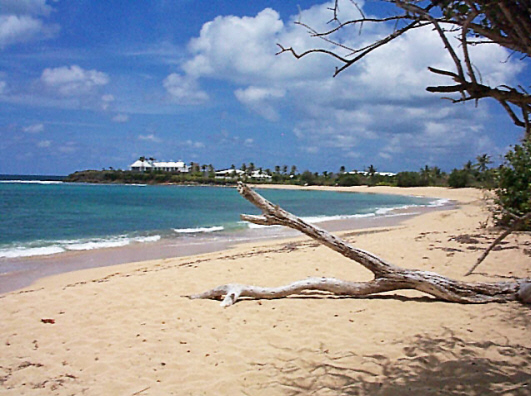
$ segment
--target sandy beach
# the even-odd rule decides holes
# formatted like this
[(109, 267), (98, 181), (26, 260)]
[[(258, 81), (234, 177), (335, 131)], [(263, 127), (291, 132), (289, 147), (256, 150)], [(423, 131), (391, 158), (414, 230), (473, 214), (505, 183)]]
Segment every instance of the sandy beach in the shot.
[[(0, 395), (442, 395), (531, 395), (531, 307), (517, 303), (470, 305), (441, 302), (417, 292), (406, 291), (365, 298), (339, 298), (324, 294), (295, 296), (276, 300), (243, 300), (224, 310), (216, 300), (191, 300), (185, 297), (225, 283), (241, 283), (275, 287), (314, 275), (362, 281), (371, 279), (372, 274), (357, 264), (302, 236), (292, 239), (247, 244), (219, 252), (78, 271), (41, 279), (27, 288), (0, 295)], [(433, 211), (408, 219), (396, 226), (341, 232), (342, 236), (354, 245), (374, 253), (399, 266), (429, 270), (460, 280), (497, 234), (484, 226), (489, 216), (481, 191), (473, 189), (354, 187), (343, 191), (413, 195), (451, 199), (458, 203), (452, 210)], [(515, 277), (531, 277), (531, 235), (521, 233), (510, 236), (467, 280), (474, 281), (495, 281)]]

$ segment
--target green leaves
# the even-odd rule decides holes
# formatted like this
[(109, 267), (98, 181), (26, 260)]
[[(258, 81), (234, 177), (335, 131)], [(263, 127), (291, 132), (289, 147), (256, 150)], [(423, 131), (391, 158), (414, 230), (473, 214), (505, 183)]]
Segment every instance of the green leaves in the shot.
[[(508, 225), (514, 217), (510, 214), (520, 217), (531, 212), (531, 141), (526, 141), (521, 145), (517, 145), (505, 155), (506, 161), (500, 168), (498, 172), (498, 185), (495, 191), (497, 197), (496, 200), (498, 207), (495, 213), (495, 217), (498, 223), (502, 225)], [(523, 227), (527, 230), (531, 230), (531, 222), (527, 222)]]

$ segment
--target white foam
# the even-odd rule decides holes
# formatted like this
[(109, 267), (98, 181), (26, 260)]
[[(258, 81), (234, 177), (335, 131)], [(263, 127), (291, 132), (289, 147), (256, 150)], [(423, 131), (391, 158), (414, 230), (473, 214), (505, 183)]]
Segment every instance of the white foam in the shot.
[(43, 185), (58, 184), (63, 184), (63, 182), (59, 181), (50, 181), (30, 180), (0, 180), (0, 183), (20, 184), (39, 184)]
[(67, 240), (57, 241), (47, 246), (36, 247), (26, 246), (19, 246), (0, 249), (0, 258), (16, 258), (37, 256), (52, 255), (62, 253), (69, 251), (84, 251), (100, 249), (121, 247), (126, 246), (132, 243), (146, 243), (155, 242), (161, 239), (161, 235), (152, 235), (154, 236), (138, 237), (131, 238), (124, 236), (105, 239), (79, 240)]
[(49, 246), (47, 247), (37, 247), (33, 248), (19, 247), (4, 249), (0, 249), (0, 258), (16, 258), (23, 257), (42, 256), (62, 253), (66, 250), (58, 246)]
[(136, 243), (146, 243), (159, 241), (161, 238), (161, 236), (159, 235), (153, 235), (155, 236), (141, 237), (133, 238), (133, 240), (132, 241)]
[(98, 241), (92, 241), (81, 243), (70, 244), (66, 246), (67, 250), (75, 251), (79, 251), (92, 250), (106, 248), (121, 247), (126, 246), (130, 244), (130, 240), (125, 238), (122, 240), (112, 240), (104, 241), (106, 240)]
[(434, 201), (427, 205), (429, 207), (439, 207), (447, 205), (451, 202), (449, 199), (439, 199), (435, 201)]
[(73, 241), (64, 242), (64, 246), (66, 250), (76, 251), (80, 251), (100, 249), (121, 247), (126, 246), (132, 243), (144, 243), (155, 242), (161, 239), (161, 235), (153, 235), (155, 236), (138, 237), (130, 238), (125, 236), (106, 239), (97, 239), (85, 241)]
[(224, 227), (220, 226), (215, 226), (211, 227), (202, 227), (192, 228), (176, 229), (172, 229), (177, 233), (183, 234), (194, 233), (209, 233), (213, 232), (222, 231), (224, 230)]

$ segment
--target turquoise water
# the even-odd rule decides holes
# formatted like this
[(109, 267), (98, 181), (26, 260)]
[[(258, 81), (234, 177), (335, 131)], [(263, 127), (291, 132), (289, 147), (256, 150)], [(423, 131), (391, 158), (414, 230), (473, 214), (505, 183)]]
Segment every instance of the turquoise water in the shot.
[[(163, 239), (190, 237), (194, 235), (211, 235), (234, 232), (250, 227), (239, 219), (240, 213), (259, 214), (258, 210), (245, 200), (232, 188), (207, 187), (73, 184), (50, 181), (20, 180), (0, 180), (0, 259), (57, 254), (68, 251), (79, 251), (154, 242)], [(352, 217), (385, 216), (393, 209), (409, 206), (437, 205), (430, 199), (384, 195), (292, 190), (258, 190), (263, 196), (298, 216), (314, 222)]]

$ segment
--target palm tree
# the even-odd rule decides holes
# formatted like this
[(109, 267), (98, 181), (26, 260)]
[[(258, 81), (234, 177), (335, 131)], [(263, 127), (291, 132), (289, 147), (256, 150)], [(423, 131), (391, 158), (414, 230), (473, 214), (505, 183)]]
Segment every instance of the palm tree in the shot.
[(427, 185), (431, 184), (431, 178), (432, 174), (431, 170), (428, 165), (424, 165), (426, 166), (423, 168), (421, 168), (420, 173), (422, 180), (424, 180)]
[(375, 175), (377, 171), (375, 167), (372, 164), (367, 168), (367, 172), (371, 177)]
[(488, 165), (492, 163), (491, 158), (489, 155), (485, 154), (476, 157), (477, 162), (476, 166), (479, 172), (483, 173), (484, 172), (488, 170)]
[(339, 171), (341, 175), (342, 174), (346, 172), (346, 168), (345, 166), (341, 166)]

